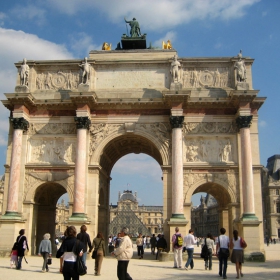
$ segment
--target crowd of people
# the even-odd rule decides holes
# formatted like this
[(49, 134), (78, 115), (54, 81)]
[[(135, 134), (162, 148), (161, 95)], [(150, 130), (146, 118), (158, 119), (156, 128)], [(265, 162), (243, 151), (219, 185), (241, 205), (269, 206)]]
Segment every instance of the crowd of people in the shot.
[[(60, 259), (60, 272), (63, 274), (64, 280), (79, 280), (80, 273), (77, 268), (82, 259), (83, 266), (86, 266), (87, 253), (93, 252), (92, 256), (95, 260), (95, 276), (101, 275), (102, 262), (107, 250), (104, 236), (100, 231), (92, 242), (88, 233), (86, 225), (82, 225), (78, 234), (74, 226), (67, 227), (63, 237), (62, 242), (57, 251), (56, 257)], [(219, 237), (214, 238), (209, 232), (205, 238), (200, 238), (200, 244), (203, 249), (203, 256), (205, 265), (205, 269), (213, 270), (212, 262), (213, 256), (217, 256), (219, 261), (219, 274), (223, 279), (227, 279), (227, 263), (230, 256), (230, 249), (232, 249), (230, 261), (236, 265), (237, 279), (243, 277), (242, 266), (244, 259), (244, 249), (247, 245), (244, 239), (238, 235), (238, 231), (234, 229), (232, 240), (227, 236), (225, 228), (221, 228)], [(118, 280), (128, 280), (132, 279), (127, 270), (129, 262), (133, 255), (133, 238), (129, 234), (128, 228), (124, 227), (116, 236), (109, 236), (108, 241), (108, 246), (111, 247), (110, 254), (118, 259), (117, 272)], [(171, 239), (172, 249), (174, 256), (174, 268), (194, 269), (194, 247), (198, 245), (198, 239), (194, 235), (194, 231), (190, 229), (188, 235), (183, 237), (177, 226)], [(156, 255), (156, 259), (158, 259), (159, 254), (167, 250), (167, 242), (163, 234), (148, 236), (144, 236), (140, 233), (136, 239), (137, 250), (139, 259), (143, 259), (145, 250), (148, 248), (151, 254)], [(11, 268), (21, 269), (22, 265), (22, 260), (25, 259), (25, 252), (29, 250), (27, 239), (25, 235), (25, 230), (21, 229), (11, 252)], [(48, 264), (51, 264), (52, 250), (51, 237), (49, 233), (45, 233), (38, 249), (38, 255), (43, 258), (42, 272), (49, 272)], [(186, 263), (183, 265), (182, 253), (186, 252), (188, 256)], [(56, 238), (56, 246), (58, 241)]]
[[(206, 253), (200, 256), (204, 258), (205, 266), (205, 270), (212, 270), (212, 257), (217, 255), (219, 262), (219, 276), (227, 280), (227, 267), (228, 259), (230, 256), (230, 249), (232, 249), (232, 253), (230, 259), (232, 263), (235, 263), (237, 276), (235, 277), (238, 279), (243, 276), (242, 269), (242, 265), (244, 262), (244, 250), (247, 246), (246, 242), (242, 237), (238, 236), (238, 231), (236, 230), (233, 231), (233, 237), (230, 241), (229, 236), (225, 235), (226, 231), (223, 227), (220, 230), (220, 234), (217, 238), (213, 238), (212, 234), (208, 232), (207, 237), (201, 239), (201, 247), (206, 246)], [(191, 228), (189, 231), (189, 234), (184, 237), (181, 234), (178, 227), (175, 228), (175, 233), (172, 237), (172, 250), (174, 253), (174, 268), (183, 268), (182, 253), (184, 251), (186, 251), (188, 255), (187, 261), (184, 266), (184, 270), (193, 269), (194, 267), (194, 261), (193, 256), (194, 250), (194, 246), (198, 244), (198, 239), (194, 236), (194, 232)]]

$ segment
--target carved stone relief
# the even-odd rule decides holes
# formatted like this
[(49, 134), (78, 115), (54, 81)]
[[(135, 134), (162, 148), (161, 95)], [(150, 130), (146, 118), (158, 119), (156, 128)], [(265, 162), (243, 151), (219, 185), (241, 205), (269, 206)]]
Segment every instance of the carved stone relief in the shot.
[(110, 134), (116, 131), (120, 130), (124, 130), (124, 124), (114, 124), (110, 125), (102, 123), (98, 123), (100, 124), (91, 124), (89, 128), (89, 131), (91, 135), (90, 139), (89, 152), (90, 160), (96, 148), (101, 142), (103, 140)]
[(183, 124), (183, 132), (184, 134), (188, 134), (211, 133), (215, 134), (220, 133), (235, 133), (237, 132), (237, 128), (235, 122), (188, 122)]
[(73, 72), (71, 71), (64, 72), (60, 71), (47, 71), (49, 72), (45, 72), (37, 73), (36, 82), (36, 89), (45, 90), (56, 90), (60, 89), (67, 90), (77, 89), (78, 86), (80, 82), (80, 72), (78, 71)]
[(211, 182), (218, 183), (223, 182), (225, 186), (229, 186), (234, 192), (237, 188), (238, 182), (239, 182), (238, 178), (238, 174), (237, 174), (233, 172), (229, 172), (227, 173), (192, 173), (184, 174), (184, 185), (186, 188), (190, 188), (194, 185), (193, 184), (201, 180), (205, 180), (209, 182)]
[(56, 164), (67, 163), (74, 163), (76, 155), (76, 145), (74, 141), (70, 142), (71, 141), (66, 141), (62, 139), (42, 140), (38, 140), (30, 139), (31, 151), (31, 162), (38, 163), (52, 163)]
[(76, 134), (76, 124), (68, 123), (70, 124), (64, 123), (50, 123), (46, 124), (40, 123), (30, 123), (29, 130), (28, 129), (29, 134)]
[(229, 69), (227, 68), (205, 68), (201, 69), (191, 68), (183, 68), (183, 87), (186, 88), (191, 88), (212, 87), (218, 87), (222, 88), (226, 87), (230, 87), (230, 80)]
[(218, 162), (222, 162), (227, 163), (234, 162), (234, 148), (233, 141), (229, 138), (205, 138), (201, 137), (197, 138), (186, 138), (185, 136), (184, 143), (184, 149), (185, 153), (184, 162), (209, 162), (213, 163)]

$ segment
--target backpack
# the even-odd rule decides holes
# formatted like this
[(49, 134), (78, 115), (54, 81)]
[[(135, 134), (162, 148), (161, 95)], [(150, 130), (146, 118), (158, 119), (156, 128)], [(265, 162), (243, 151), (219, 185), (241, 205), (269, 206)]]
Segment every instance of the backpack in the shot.
[(177, 234), (179, 235), (175, 234), (176, 236), (175, 246), (180, 247), (182, 247), (183, 243), (183, 239), (181, 235), (182, 234)]
[(202, 247), (200, 256), (202, 257), (200, 258), (207, 258), (209, 253), (208, 251), (208, 247), (206, 243), (206, 239), (205, 237), (204, 245)]

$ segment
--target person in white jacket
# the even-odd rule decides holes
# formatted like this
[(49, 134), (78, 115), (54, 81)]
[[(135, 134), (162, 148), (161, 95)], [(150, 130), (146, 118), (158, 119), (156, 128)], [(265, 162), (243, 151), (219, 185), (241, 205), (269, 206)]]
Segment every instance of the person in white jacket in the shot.
[(128, 235), (129, 231), (127, 227), (123, 227), (120, 235), (121, 239), (120, 246), (113, 251), (112, 255), (116, 256), (116, 257), (118, 261), (117, 271), (117, 275), (119, 280), (125, 280), (132, 279), (128, 273), (127, 274), (127, 269), (129, 261), (132, 258), (133, 254), (133, 245), (131, 240), (129, 236)]

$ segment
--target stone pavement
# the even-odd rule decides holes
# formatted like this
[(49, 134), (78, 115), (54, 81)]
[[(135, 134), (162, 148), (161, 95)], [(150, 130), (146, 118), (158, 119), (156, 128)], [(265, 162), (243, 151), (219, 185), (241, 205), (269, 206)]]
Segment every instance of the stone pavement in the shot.
[[(148, 279), (167, 280), (177, 279), (175, 280), (191, 279), (195, 278), (200, 280), (221, 279), (218, 275), (218, 262), (216, 257), (214, 257), (213, 266), (213, 271), (204, 270), (204, 261), (196, 256), (194, 261), (195, 265), (193, 270), (173, 269), (173, 262), (160, 262), (155, 260), (154, 256), (150, 254), (150, 250), (147, 249), (142, 260), (138, 259), (135, 248), (133, 259), (129, 262), (128, 271), (134, 280), (144, 280)], [(9, 264), (9, 258), (0, 258), (0, 280), (40, 280), (63, 280), (63, 275), (58, 273), (59, 267), (59, 260), (54, 258), (53, 263), (50, 267), (50, 271), (47, 273), (41, 273), (42, 260), (43, 261), (42, 257), (27, 256), (28, 264), (23, 261), (23, 268), (19, 271), (14, 269), (10, 269)], [(270, 280), (275, 279), (280, 280), (280, 244), (265, 247), (266, 251), (267, 261), (264, 263), (252, 263), (248, 262), (244, 263), (243, 271), (244, 275), (243, 279), (265, 279)], [(116, 274), (117, 262), (113, 257), (106, 257), (104, 260), (102, 265), (101, 276), (94, 276), (94, 260), (90, 259), (87, 260), (88, 274), (79, 278), (82, 280), (93, 279), (115, 280), (117, 278)], [(236, 279), (235, 265), (229, 262), (227, 275), (228, 279)], [(200, 249), (195, 247), (195, 252), (198, 253)]]

